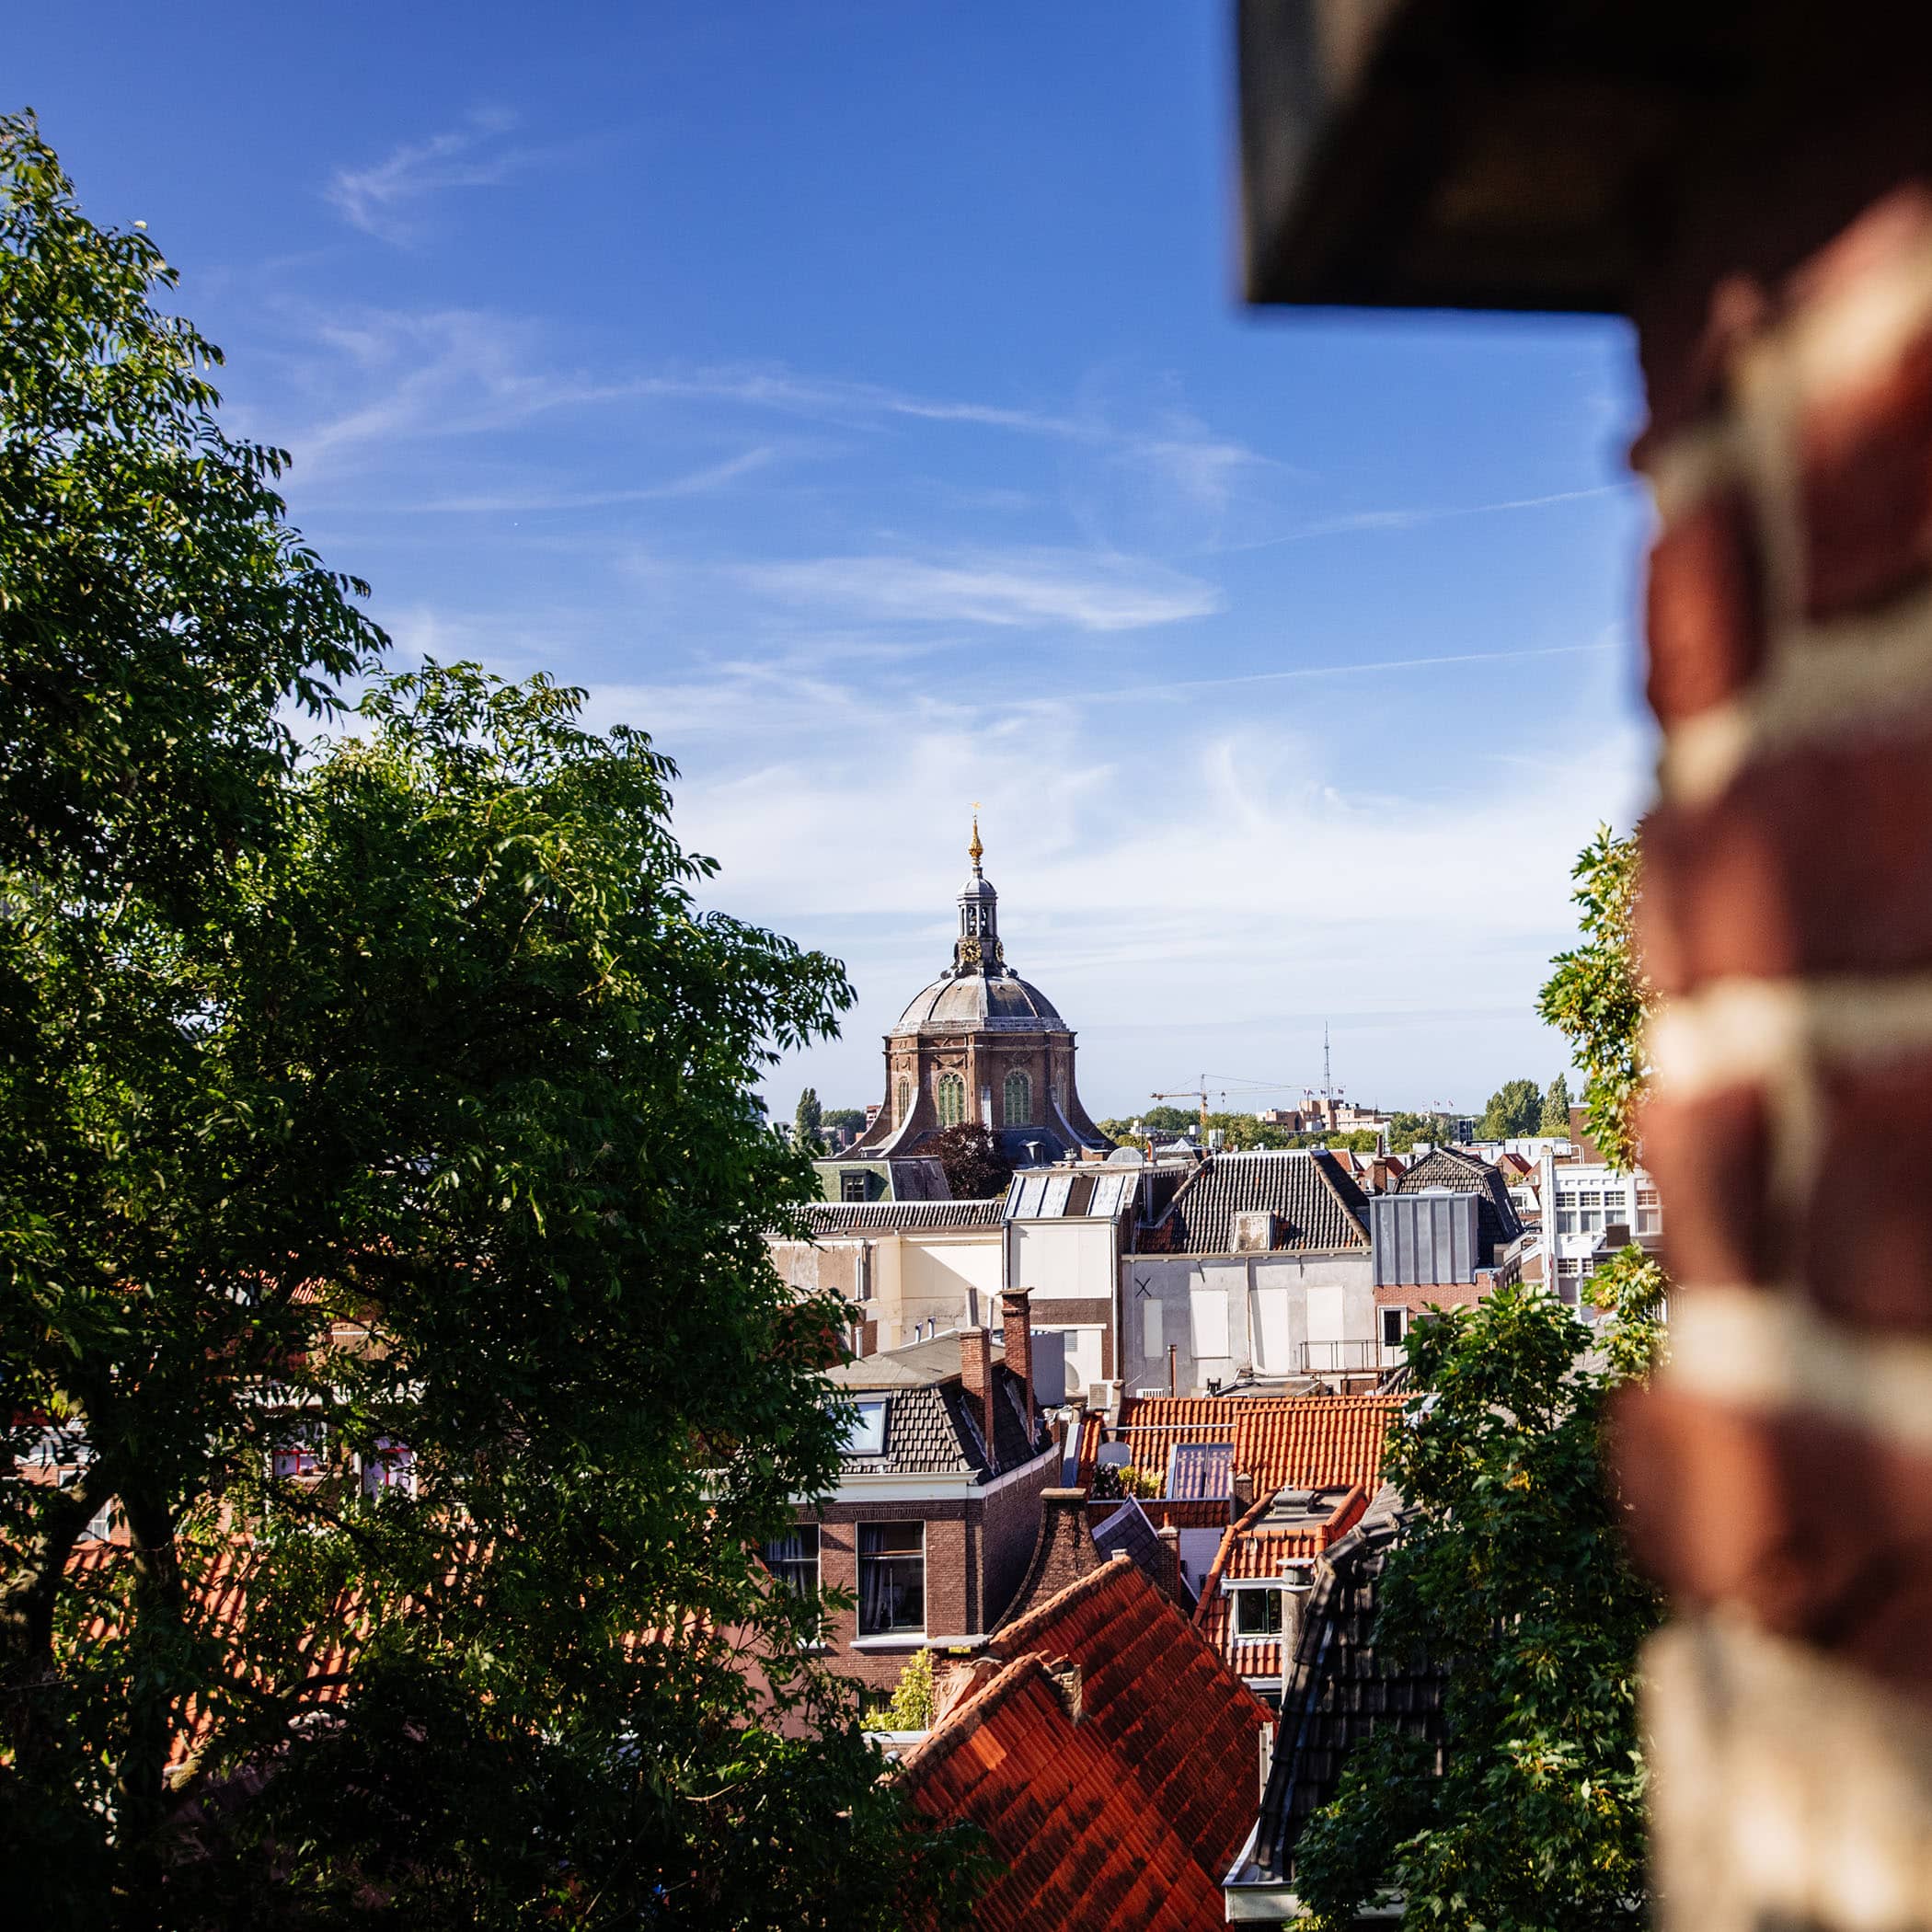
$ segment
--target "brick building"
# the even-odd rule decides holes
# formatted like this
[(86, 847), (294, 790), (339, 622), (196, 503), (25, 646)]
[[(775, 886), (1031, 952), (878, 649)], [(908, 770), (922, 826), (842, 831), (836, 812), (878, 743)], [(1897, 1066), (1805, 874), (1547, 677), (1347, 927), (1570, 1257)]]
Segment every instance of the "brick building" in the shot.
[(976, 1326), (829, 1371), (829, 1378), (859, 1410), (835, 1493), (815, 1511), (801, 1508), (791, 1537), (765, 1548), (766, 1562), (802, 1590), (841, 1588), (857, 1600), (822, 1630), (832, 1665), (879, 1698), (889, 1693), (915, 1651), (981, 1644), (1019, 1587), (1038, 1542), (1041, 1493), (1059, 1473), (1058, 1451), (1032, 1397), (1029, 1322), (1024, 1294), (1005, 1297), (1002, 1343)]
[[(1636, 1539), (1675, 1606), (1647, 1658), (1661, 1922), (1702, 1932), (1932, 1926), (1932, 1206), (1920, 1151), (1932, 1125), (1932, 26), (1926, 10), (1854, 0), (1828, 12), (1790, 0), (1531, 6), (1243, 0), (1241, 87), (1249, 295), (1268, 302), (1592, 311), (1631, 317), (1651, 417), (1634, 452), (1659, 513), (1647, 593), (1648, 698), (1664, 731), (1658, 803), (1642, 830), (1644, 963), (1662, 1003), (1649, 1041), (1656, 1085), (1643, 1133), (1673, 1279), (1671, 1363), (1625, 1413), (1620, 1466)], [(1834, 1155), (1877, 1119), (1889, 1130), (1857, 1164)]]
[(911, 1001), (885, 1040), (886, 1091), (881, 1109), (853, 1151), (856, 1156), (902, 1156), (927, 1147), (945, 1128), (971, 1121), (995, 1132), (1008, 1158), (1027, 1166), (1084, 1149), (1105, 1152), (1113, 1145), (1087, 1115), (1076, 1090), (1075, 1033), (1042, 994), (1007, 968), (997, 924), (997, 893), (982, 870), (983, 851), (976, 821), (971, 847), (972, 873), (959, 897), (959, 927), (952, 965)]

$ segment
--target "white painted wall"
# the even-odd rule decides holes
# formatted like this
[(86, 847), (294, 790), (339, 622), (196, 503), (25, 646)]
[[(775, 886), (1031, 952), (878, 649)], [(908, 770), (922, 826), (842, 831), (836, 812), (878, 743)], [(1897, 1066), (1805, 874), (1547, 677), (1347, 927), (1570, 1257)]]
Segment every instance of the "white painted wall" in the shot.
[(1301, 1373), (1304, 1342), (1373, 1344), (1376, 1335), (1371, 1269), (1367, 1254), (1334, 1256), (1185, 1257), (1127, 1255), (1121, 1259), (1122, 1378), (1127, 1389), (1167, 1387), (1168, 1344), (1177, 1347), (1176, 1386), (1179, 1394), (1204, 1393), (1210, 1377), (1229, 1385), (1245, 1365), (1266, 1376)]

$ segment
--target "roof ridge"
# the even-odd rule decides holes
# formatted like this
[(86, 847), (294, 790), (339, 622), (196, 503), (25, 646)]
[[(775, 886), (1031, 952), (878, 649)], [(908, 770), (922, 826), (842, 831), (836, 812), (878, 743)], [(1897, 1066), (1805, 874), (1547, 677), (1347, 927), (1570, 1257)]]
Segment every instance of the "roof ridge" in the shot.
[[(1016, 1652), (1018, 1639), (1029, 1639), (1040, 1629), (1087, 1596), (1097, 1595), (1130, 1572), (1139, 1578), (1140, 1572), (1130, 1558), (1123, 1552), (1106, 1558), (1100, 1564), (1025, 1612), (1021, 1616), (988, 1636), (987, 1650), (1002, 1656)], [(1164, 1603), (1167, 1599), (1149, 1582), (1146, 1587)]]
[(978, 1729), (1020, 1688), (1026, 1676), (1046, 1674), (1045, 1662), (1038, 1653), (1030, 1651), (1004, 1662), (1002, 1668), (983, 1683), (972, 1686), (900, 1761), (902, 1779), (938, 1765)]

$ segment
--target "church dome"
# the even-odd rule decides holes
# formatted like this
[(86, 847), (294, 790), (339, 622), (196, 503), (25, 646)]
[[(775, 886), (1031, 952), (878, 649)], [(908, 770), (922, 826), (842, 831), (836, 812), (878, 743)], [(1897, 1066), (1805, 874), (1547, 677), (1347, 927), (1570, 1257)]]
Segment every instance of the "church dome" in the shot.
[(984, 1027), (990, 1022), (1006, 1021), (1034, 1029), (1057, 1030), (1065, 1026), (1053, 1006), (1038, 989), (1014, 973), (970, 971), (960, 973), (948, 973), (921, 991), (903, 1011), (893, 1030), (903, 1033), (927, 1027), (945, 1029)]

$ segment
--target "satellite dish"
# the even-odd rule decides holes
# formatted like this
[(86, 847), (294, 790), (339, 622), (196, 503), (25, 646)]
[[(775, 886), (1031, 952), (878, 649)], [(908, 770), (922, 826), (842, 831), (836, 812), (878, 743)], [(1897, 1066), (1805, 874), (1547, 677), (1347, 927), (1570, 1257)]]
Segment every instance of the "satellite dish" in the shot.
[(1133, 1460), (1132, 1446), (1124, 1443), (1108, 1443), (1100, 1445), (1097, 1454), (1098, 1466), (1121, 1467), (1129, 1466)]

